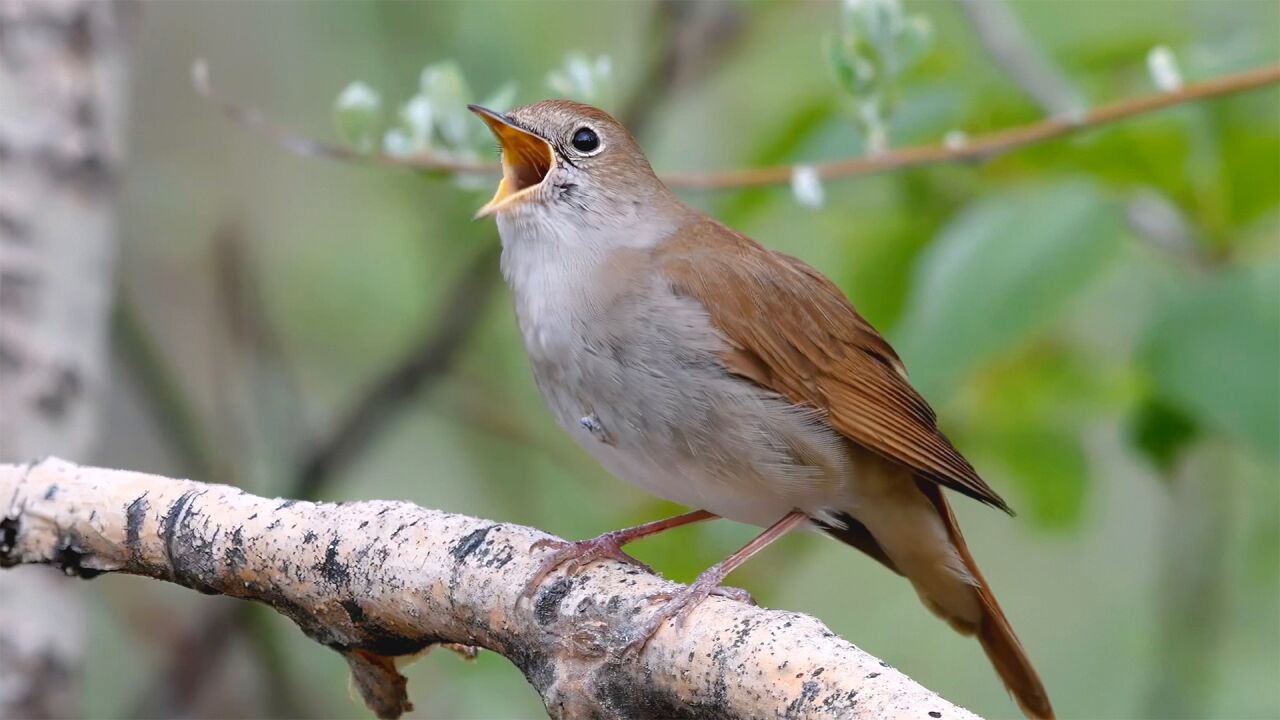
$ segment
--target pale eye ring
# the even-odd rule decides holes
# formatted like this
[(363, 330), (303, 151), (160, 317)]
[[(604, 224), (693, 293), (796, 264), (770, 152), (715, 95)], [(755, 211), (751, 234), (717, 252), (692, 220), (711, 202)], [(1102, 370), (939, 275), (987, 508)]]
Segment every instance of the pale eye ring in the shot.
[(583, 126), (575, 130), (570, 143), (576, 151), (584, 155), (592, 155), (600, 150), (600, 139), (597, 133), (591, 127)]

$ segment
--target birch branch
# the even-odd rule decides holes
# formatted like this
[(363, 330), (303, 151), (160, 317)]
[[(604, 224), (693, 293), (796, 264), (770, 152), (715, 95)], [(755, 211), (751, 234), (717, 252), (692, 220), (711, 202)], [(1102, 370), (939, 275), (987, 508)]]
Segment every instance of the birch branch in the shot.
[(712, 598), (696, 609), (684, 626), (665, 625), (637, 658), (615, 655), (651, 597), (675, 587), (660, 578), (612, 561), (595, 564), (576, 578), (552, 577), (530, 601), (516, 603), (521, 589), (541, 561), (530, 545), (549, 536), (533, 529), (431, 510), (400, 502), (311, 503), (257, 497), (231, 487), (130, 472), (90, 468), (52, 459), (28, 466), (0, 465), (0, 566), (43, 563), (86, 578), (115, 571), (166, 580), (203, 592), (265, 602), (294, 621), (309, 637), (339, 652), (347, 661), (362, 698), (379, 717), (395, 718), (411, 708), (396, 660), (448, 643), (483, 647), (504, 655), (523, 672), (554, 718), (605, 717), (976, 718), (835, 635), (813, 617)]

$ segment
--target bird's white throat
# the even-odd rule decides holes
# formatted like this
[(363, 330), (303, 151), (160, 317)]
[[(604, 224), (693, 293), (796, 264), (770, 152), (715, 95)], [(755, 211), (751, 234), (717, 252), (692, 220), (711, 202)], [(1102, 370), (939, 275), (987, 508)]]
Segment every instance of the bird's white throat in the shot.
[(570, 343), (574, 322), (590, 322), (627, 280), (625, 272), (617, 272), (618, 257), (647, 251), (665, 240), (673, 230), (669, 223), (641, 222), (638, 216), (585, 217), (583, 212), (571, 213), (541, 204), (531, 204), (498, 214), (497, 223), (503, 247), (501, 262), (502, 273), (512, 292), (521, 329), (529, 352), (545, 352), (562, 343)]

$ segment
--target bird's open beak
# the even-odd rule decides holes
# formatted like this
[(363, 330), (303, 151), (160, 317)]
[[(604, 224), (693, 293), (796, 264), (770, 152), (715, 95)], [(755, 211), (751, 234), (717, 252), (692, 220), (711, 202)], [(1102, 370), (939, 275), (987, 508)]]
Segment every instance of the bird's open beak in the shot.
[(475, 218), (481, 218), (493, 214), (526, 198), (545, 178), (555, 163), (551, 147), (543, 138), (519, 127), (504, 115), (477, 105), (467, 105), (469, 109), (483, 120), (501, 144), (503, 176), (493, 198), (476, 212)]

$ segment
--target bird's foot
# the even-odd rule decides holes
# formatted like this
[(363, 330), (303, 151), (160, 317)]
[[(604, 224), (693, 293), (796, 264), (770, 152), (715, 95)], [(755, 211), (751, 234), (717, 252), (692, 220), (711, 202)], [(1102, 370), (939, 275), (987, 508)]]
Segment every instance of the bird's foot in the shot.
[(709, 596), (714, 595), (756, 606), (754, 598), (746, 590), (721, 585), (725, 575), (716, 567), (712, 567), (702, 574), (691, 584), (676, 591), (653, 595), (648, 599), (663, 602), (657, 611), (633, 632), (632, 639), (623, 649), (623, 655), (638, 655), (666, 621), (674, 619), (677, 626), (683, 625), (689, 614)]
[(545, 578), (562, 566), (567, 566), (567, 575), (572, 576), (577, 574), (585, 567), (596, 560), (611, 559), (635, 566), (652, 573), (652, 568), (624, 552), (622, 547), (630, 538), (626, 531), (613, 531), (588, 540), (576, 541), (567, 541), (552, 539), (539, 540), (531, 546), (530, 550), (554, 549), (550, 556), (543, 562), (527, 583), (521, 595), (522, 600), (532, 597)]

